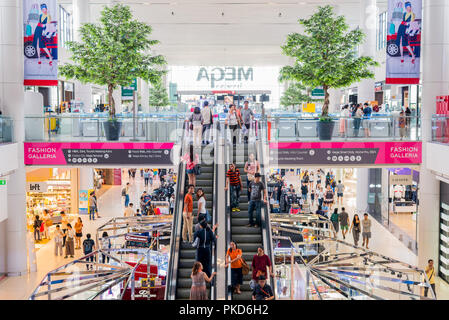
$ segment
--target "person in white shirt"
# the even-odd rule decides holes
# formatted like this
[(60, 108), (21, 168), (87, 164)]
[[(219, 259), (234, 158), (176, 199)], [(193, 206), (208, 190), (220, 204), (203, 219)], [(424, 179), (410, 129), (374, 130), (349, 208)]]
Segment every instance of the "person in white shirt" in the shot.
[(55, 256), (59, 256), (58, 255), (62, 256), (63, 254), (63, 245), (62, 247), (63, 239), (63, 233), (59, 225), (56, 225), (56, 229), (54, 233), (55, 251)]
[(125, 208), (124, 215), (126, 217), (131, 217), (135, 216), (135, 212), (133, 208), (133, 203), (130, 203), (128, 207)]
[(202, 143), (205, 144), (209, 144), (211, 141), (211, 127), (213, 123), (213, 114), (208, 102), (209, 101), (205, 101), (203, 109), (201, 110), (201, 114), (203, 118), (203, 130), (202, 128), (203, 139)]
[(70, 223), (67, 224), (67, 229), (65, 232), (66, 239), (65, 248), (66, 250), (65, 257), (66, 259), (69, 255), (72, 259), (74, 256), (74, 246), (75, 232)]

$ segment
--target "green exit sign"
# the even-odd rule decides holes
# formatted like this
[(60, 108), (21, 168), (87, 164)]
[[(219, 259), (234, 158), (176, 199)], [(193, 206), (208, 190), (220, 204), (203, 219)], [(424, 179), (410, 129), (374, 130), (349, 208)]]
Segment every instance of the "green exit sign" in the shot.
[(0, 180), (0, 185), (6, 185), (6, 180)]

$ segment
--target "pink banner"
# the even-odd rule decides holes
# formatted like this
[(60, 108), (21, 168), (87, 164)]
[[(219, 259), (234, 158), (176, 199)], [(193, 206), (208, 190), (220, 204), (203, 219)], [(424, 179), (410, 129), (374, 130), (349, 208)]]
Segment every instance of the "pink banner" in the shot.
[(420, 164), (422, 161), (422, 142), (303, 142), (281, 142), (279, 143), (270, 143), (270, 163), (289, 164), (370, 164)]
[(55, 142), (43, 143), (32, 143), (26, 142), (24, 145), (24, 161), (25, 165), (42, 165), (49, 166), (64, 165), (129, 164), (172, 164), (171, 151), (175, 143), (106, 143), (59, 143)]

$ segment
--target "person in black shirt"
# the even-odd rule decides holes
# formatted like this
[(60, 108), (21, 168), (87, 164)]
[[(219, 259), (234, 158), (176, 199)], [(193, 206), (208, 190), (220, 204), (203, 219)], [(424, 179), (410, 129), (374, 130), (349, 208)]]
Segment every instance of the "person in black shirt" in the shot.
[[(89, 232), (86, 236), (86, 238), (83, 242), (83, 249), (84, 255), (87, 255), (93, 252), (94, 249), (95, 251), (95, 243), (93, 239), (91, 239), (91, 235)], [(94, 255), (90, 256), (91, 257), (86, 258), (86, 261), (94, 262)], [(89, 269), (93, 270), (93, 265), (89, 264), (86, 264), (87, 269), (89, 270)]]
[(259, 276), (258, 280), (258, 284), (255, 287), (252, 294), (252, 300), (273, 300), (274, 296), (270, 285), (267, 284), (265, 276)]
[(196, 261), (200, 261), (203, 266), (203, 270), (210, 278), (211, 274), (211, 260), (212, 258), (211, 253), (211, 249), (212, 243), (216, 244), (216, 237), (214, 233), (207, 223), (205, 219), (200, 222), (201, 229), (195, 232), (194, 237), (194, 243), (198, 240), (198, 245), (196, 253)]
[(301, 192), (303, 200), (306, 201), (307, 201), (308, 194), (308, 190), (307, 183), (309, 183), (304, 181), (302, 184), (301, 188)]

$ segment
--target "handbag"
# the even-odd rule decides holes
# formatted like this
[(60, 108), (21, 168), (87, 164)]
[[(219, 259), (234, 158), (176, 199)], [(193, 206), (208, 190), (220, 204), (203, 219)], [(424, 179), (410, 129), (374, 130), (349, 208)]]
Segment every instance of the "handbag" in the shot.
[(244, 275), (248, 275), (250, 270), (249, 266), (248, 265), (245, 260), (244, 261), (241, 257), (240, 259), (242, 263), (242, 274)]

